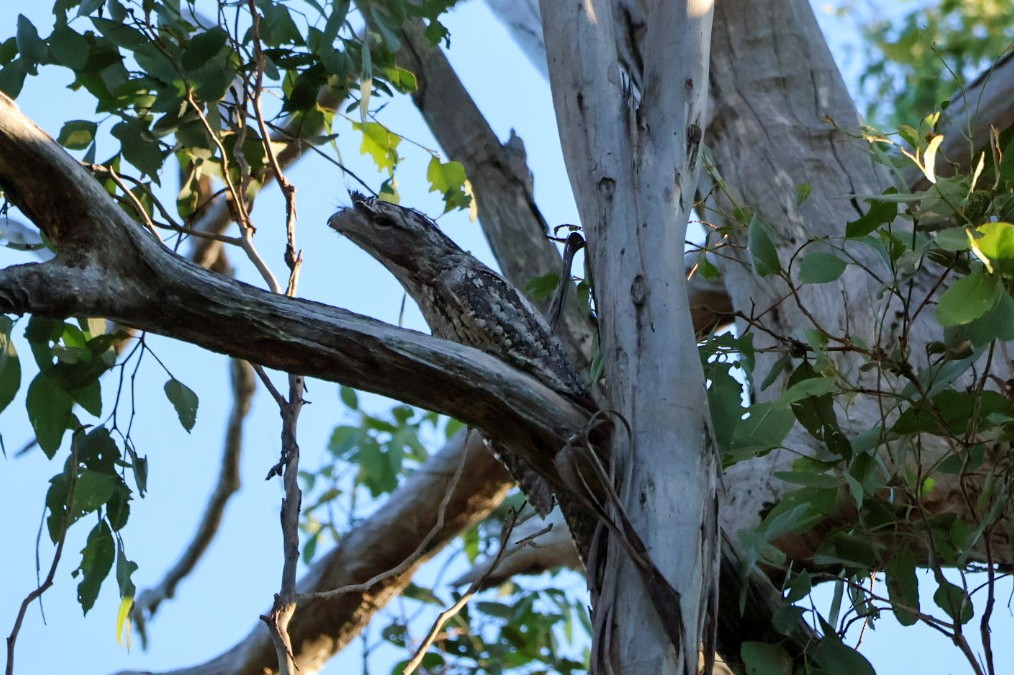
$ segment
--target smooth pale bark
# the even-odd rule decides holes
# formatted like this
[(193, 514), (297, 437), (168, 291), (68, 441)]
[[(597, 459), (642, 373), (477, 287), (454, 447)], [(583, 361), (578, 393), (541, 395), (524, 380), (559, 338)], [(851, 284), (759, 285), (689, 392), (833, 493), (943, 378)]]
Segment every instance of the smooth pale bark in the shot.
[[(892, 183), (882, 167), (872, 162), (863, 143), (835, 130), (823, 116), (828, 115), (844, 132), (858, 131), (861, 122), (807, 1), (735, 1), (722, 3), (716, 8), (711, 55), (711, 104), (706, 141), (718, 172), (737, 204), (750, 207), (772, 226), (783, 263), (807, 240), (823, 236), (840, 237), (847, 223), (868, 207), (850, 196), (877, 194)], [(1006, 56), (988, 73), (954, 96), (940, 128), (945, 137), (937, 169), (943, 176), (952, 165), (968, 170), (988, 136), (990, 125), (1002, 131), (1014, 124), (1014, 100), (1008, 95), (1014, 78), (1014, 58)], [(756, 525), (767, 508), (795, 487), (775, 478), (772, 473), (788, 468), (796, 453), (819, 452), (819, 442), (797, 427), (785, 442), (794, 452), (777, 453), (739, 463), (724, 474), (720, 513), (723, 527), (731, 534)], [(853, 269), (836, 284), (804, 287), (800, 300), (823, 327), (840, 333), (847, 324), (854, 334), (890, 346), (897, 326), (893, 310), (877, 298), (877, 282)], [(764, 327), (784, 336), (812, 323), (788, 296), (785, 285), (754, 275), (746, 258), (746, 229), (741, 227), (722, 251), (734, 255), (733, 261), (717, 258), (734, 309), (746, 315), (761, 314)], [(625, 27), (616, 33), (621, 61), (634, 71), (643, 58), (638, 38), (646, 24), (642, 0), (617, 0), (615, 14)], [(545, 47), (527, 10), (535, 0), (523, 0), (504, 17), (520, 44), (536, 51), (529, 57), (538, 65)], [(961, 486), (952, 476), (939, 476), (938, 487), (923, 503), (933, 512), (967, 512)], [(913, 354), (925, 353), (923, 346), (940, 336), (927, 311), (909, 335)], [(812, 553), (820, 538), (790, 537), (777, 543), (790, 560), (800, 560)], [(848, 409), (854, 428), (868, 428), (879, 416), (877, 405), (867, 400)], [(996, 528), (992, 542), (994, 559), (1014, 560), (1009, 540)], [(724, 199), (723, 212), (706, 214), (706, 219), (736, 228), (736, 223), (723, 219), (733, 204)], [(925, 189), (921, 174), (911, 170), (902, 189)], [(928, 274), (916, 280), (916, 295), (927, 293), (933, 279)], [(801, 206), (795, 203), (796, 187), (807, 183), (811, 194)], [(854, 376), (858, 359), (842, 358), (842, 371)], [(774, 358), (759, 358), (757, 371), (763, 379)], [(486, 0), (496, 12), (505, 11), (505, 0)], [(755, 394), (758, 401), (774, 395), (777, 386)], [(757, 332), (758, 344), (768, 343), (762, 332)]]
[[(737, 205), (746, 205), (773, 227), (774, 243), (784, 266), (806, 245), (805, 252), (820, 250), (823, 237), (839, 245), (847, 224), (869, 208), (861, 196), (876, 195), (893, 184), (884, 167), (874, 162), (864, 143), (848, 136), (862, 124), (807, 1), (782, 1), (724, 3), (717, 8), (712, 65), (712, 93), (715, 103), (709, 128), (714, 163)], [(943, 335), (932, 311), (921, 311), (907, 326), (906, 311), (899, 300), (881, 292), (891, 271), (862, 244), (847, 244), (849, 253), (869, 266), (881, 279), (851, 265), (837, 283), (798, 285), (794, 295), (780, 279), (756, 277), (746, 259), (746, 228), (730, 236), (727, 251), (736, 261), (724, 259), (721, 269), (734, 306), (746, 314), (757, 313), (763, 331), (755, 331), (755, 346), (769, 346), (769, 334), (802, 337), (801, 327), (817, 326), (824, 332), (891, 353), (903, 345), (915, 371), (930, 365), (929, 344)], [(791, 486), (773, 477), (773, 472), (789, 468), (797, 454), (778, 452), (734, 466), (726, 474), (733, 512), (749, 516), (778, 501)], [(921, 496), (920, 505), (930, 513), (959, 512), (971, 517), (967, 493), (977, 493), (974, 483), (982, 477), (935, 474), (935, 489)], [(845, 351), (834, 356), (835, 366), (845, 380), (866, 391), (900, 391), (906, 382), (886, 368), (860, 369), (868, 358)], [(884, 421), (885, 398), (859, 395), (837, 414), (846, 433), (863, 432)], [(940, 271), (927, 262), (906, 288), (915, 305), (934, 296)], [(788, 536), (779, 544), (794, 560), (808, 557), (820, 543), (818, 535)], [(920, 447), (923, 467), (932, 467), (947, 450), (937, 439), (923, 437)], [(1010, 542), (1004, 528), (992, 528), (992, 560), (1011, 560)], [(796, 451), (820, 451), (811, 436), (796, 427), (785, 444)], [(881, 460), (888, 469), (903, 475), (911, 458), (899, 459), (891, 449), (882, 449)], [(771, 354), (757, 358), (758, 379), (765, 377), (777, 355)], [(1010, 366), (996, 363), (992, 373), (1004, 380), (1010, 377)], [(797, 187), (808, 184), (811, 194), (801, 205), (796, 202)], [(967, 113), (956, 111), (951, 119), (958, 125), (968, 124)], [(755, 394), (759, 401), (776, 395), (777, 386)], [(923, 533), (922, 521), (897, 524)], [(729, 524), (731, 530), (752, 525), (750, 521)], [(852, 517), (844, 499), (841, 518)], [(890, 552), (893, 538), (880, 543)]]
[(711, 17), (710, 2), (653, 3), (649, 12), (642, 97), (636, 109), (628, 77), (617, 62), (611, 2), (562, 3), (546, 1), (541, 4), (551, 83), (564, 154), (588, 243), (605, 370), (607, 404), (623, 418), (612, 440), (622, 504), (662, 575), (681, 594), (678, 644), (672, 644), (651, 605), (645, 585), (629, 583), (638, 571), (613, 535), (604, 559), (588, 572), (593, 596), (593, 671), (610, 672), (694, 673), (707, 618), (713, 618), (717, 589), (716, 460), (683, 274), (682, 248), (694, 193), (703, 124)]

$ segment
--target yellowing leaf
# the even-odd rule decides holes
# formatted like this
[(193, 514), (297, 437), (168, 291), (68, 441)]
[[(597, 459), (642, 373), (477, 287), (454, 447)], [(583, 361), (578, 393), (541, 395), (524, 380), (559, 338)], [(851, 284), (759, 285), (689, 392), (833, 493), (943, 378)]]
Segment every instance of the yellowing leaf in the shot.
[(360, 103), (359, 105), (361, 120), (365, 124), (368, 117), (369, 103), (372, 91), (372, 77), (360, 79)]
[(386, 170), (391, 174), (399, 159), (396, 149), (402, 139), (391, 132), (384, 126), (375, 122), (367, 122), (362, 124), (353, 123), (353, 127), (364, 135), (360, 150), (362, 154), (367, 154), (372, 157), (379, 170)]
[(115, 632), (117, 643), (125, 647), (129, 651), (131, 647), (132, 625), (130, 614), (134, 601), (134, 597), (124, 597), (121, 601), (117, 614)]
[(941, 144), (944, 137), (943, 135), (936, 135), (928, 144), (924, 154), (924, 159), (922, 169), (928, 180), (932, 183), (936, 183), (935, 164), (936, 158), (936, 154)]

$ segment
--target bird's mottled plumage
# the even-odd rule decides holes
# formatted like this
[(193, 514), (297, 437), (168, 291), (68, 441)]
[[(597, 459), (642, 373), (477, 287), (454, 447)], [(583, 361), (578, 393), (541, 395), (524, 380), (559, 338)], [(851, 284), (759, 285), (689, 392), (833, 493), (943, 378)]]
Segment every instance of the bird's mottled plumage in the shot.
[[(347, 236), (388, 268), (418, 304), (434, 335), (478, 348), (532, 375), (551, 388), (580, 402), (591, 401), (587, 389), (569, 364), (565, 351), (540, 313), (498, 274), (461, 249), (437, 228), (433, 221), (417, 211), (352, 193), (353, 208), (340, 210), (329, 219), (329, 226)], [(534, 505), (544, 516), (552, 506), (552, 492), (547, 481), (519, 458), (497, 448), (497, 454)]]

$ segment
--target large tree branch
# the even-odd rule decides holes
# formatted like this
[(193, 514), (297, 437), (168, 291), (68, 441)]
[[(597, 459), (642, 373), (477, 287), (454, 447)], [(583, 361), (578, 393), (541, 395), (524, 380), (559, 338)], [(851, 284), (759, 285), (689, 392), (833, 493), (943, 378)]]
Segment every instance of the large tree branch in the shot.
[(173, 254), (125, 215), (99, 184), (6, 98), (0, 102), (0, 177), (9, 197), (39, 225), (56, 245), (59, 255), (48, 263), (13, 266), (0, 271), (0, 311), (56, 316), (84, 315), (101, 316), (274, 368), (343, 383), (457, 417), (512, 446), (532, 449), (533, 456), (562, 447), (570, 436), (583, 428), (588, 413), (527, 375), (478, 350), (392, 326), (320, 303), (282, 297), (204, 270)]

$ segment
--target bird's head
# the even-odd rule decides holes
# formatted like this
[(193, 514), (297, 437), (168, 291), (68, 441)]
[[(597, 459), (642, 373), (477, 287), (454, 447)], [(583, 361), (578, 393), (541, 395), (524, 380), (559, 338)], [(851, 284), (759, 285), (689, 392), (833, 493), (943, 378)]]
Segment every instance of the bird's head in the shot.
[(439, 271), (430, 268), (450, 256), (460, 253), (461, 249), (437, 228), (433, 221), (418, 211), (352, 192), (352, 207), (339, 210), (328, 219), (328, 226), (346, 236), (387, 267), (404, 282), (403, 275), (406, 271), (412, 275), (434, 275)]

